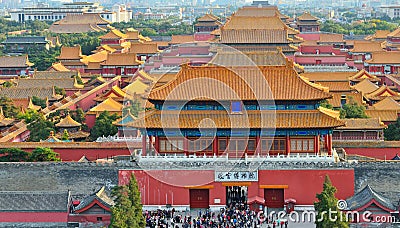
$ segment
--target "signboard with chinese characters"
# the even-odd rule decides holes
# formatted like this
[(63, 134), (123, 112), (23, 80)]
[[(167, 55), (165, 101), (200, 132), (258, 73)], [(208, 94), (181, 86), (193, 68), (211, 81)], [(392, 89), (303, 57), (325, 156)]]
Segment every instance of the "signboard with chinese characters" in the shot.
[(215, 171), (215, 181), (218, 182), (225, 182), (234, 181), (232, 182), (241, 181), (258, 181), (258, 171), (227, 171), (229, 172), (221, 171)]

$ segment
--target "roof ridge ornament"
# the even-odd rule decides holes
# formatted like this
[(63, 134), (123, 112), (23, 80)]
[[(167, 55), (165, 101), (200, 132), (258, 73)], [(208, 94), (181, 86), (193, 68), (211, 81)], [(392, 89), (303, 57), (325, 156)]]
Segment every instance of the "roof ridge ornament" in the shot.
[(294, 64), (293, 60), (291, 60), (288, 58), (286, 58), (286, 66), (289, 68), (294, 68)]
[(190, 59), (183, 59), (182, 62), (182, 64), (180, 65), (182, 69), (188, 69), (190, 66)]

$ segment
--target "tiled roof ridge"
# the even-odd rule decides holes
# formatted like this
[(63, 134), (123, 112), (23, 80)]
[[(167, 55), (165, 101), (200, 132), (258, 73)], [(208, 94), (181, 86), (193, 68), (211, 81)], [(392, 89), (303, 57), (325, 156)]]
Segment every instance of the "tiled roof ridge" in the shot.
[[(228, 70), (232, 71), (232, 69), (220, 66), (203, 65), (201, 66), (192, 66), (186, 63), (181, 65), (181, 69), (176, 75), (174, 80), (171, 80), (163, 85), (152, 90), (151, 92), (154, 92), (159, 91), (165, 88), (171, 84), (177, 79), (187, 72), (190, 69), (218, 69)], [(294, 68), (293, 61), (287, 59), (287, 64), (283, 66), (256, 66), (262, 73), (263, 70), (270, 69), (279, 69), (288, 70), (294, 75), (292, 76), (297, 76), (301, 82), (305, 84), (307, 86), (325, 93), (323, 88), (319, 88), (311, 84), (305, 80), (296, 72)], [(243, 68), (250, 68), (245, 66), (239, 66), (238, 69)], [(254, 68), (254, 66), (251, 66), (251, 68)], [(232, 72), (235, 73), (235, 71)], [(233, 69), (235, 68), (234, 66)]]
[(395, 95), (399, 96), (399, 94), (391, 89), (386, 85), (382, 85), (382, 86), (378, 88), (374, 91), (373, 91), (370, 93), (366, 94), (366, 96), (370, 97), (379, 95), (383, 92), (386, 91), (393, 95), (393, 96)]
[(303, 20), (318, 20), (320, 19), (316, 17), (311, 14), (310, 12), (306, 11), (296, 19)]
[(73, 119), (70, 115), (69, 113), (67, 116), (63, 118), (60, 122), (55, 125), (57, 127), (78, 127), (82, 125), (83, 124), (81, 124)]
[[(159, 128), (163, 127), (168, 128), (176, 128), (175, 124), (179, 124), (179, 128), (192, 128), (197, 125), (200, 124), (202, 119), (207, 118), (220, 121), (215, 125), (210, 125), (205, 128), (216, 127), (221, 129), (230, 128), (261, 128), (261, 129), (274, 127), (275, 128), (304, 128), (304, 124), (312, 128), (337, 127), (343, 126), (346, 124), (341, 120), (315, 109), (313, 110), (300, 110), (296, 111), (292, 110), (247, 110), (242, 113), (244, 114), (232, 114), (225, 110), (215, 110), (211, 111), (207, 110), (153, 110), (149, 111), (141, 118), (135, 120), (127, 124), (127, 126), (141, 128), (145, 127), (154, 128)], [(315, 122), (310, 122), (310, 119), (304, 120), (304, 122), (297, 119), (300, 115), (305, 118), (312, 118)], [(173, 121), (179, 116), (179, 119), (177, 123)], [(291, 121), (282, 119), (283, 118), (291, 118)], [(245, 122), (251, 119), (251, 123)], [(245, 121), (243, 126), (241, 121)], [(318, 118), (317, 122), (314, 118)]]
[(400, 27), (398, 28), (392, 32), (387, 35), (387, 37), (400, 37)]
[[(390, 210), (396, 211), (396, 208), (391, 201), (387, 198), (383, 196), (382, 196), (376, 191), (368, 184), (364, 187), (364, 188), (348, 199), (345, 201), (349, 201), (351, 202), (355, 200), (361, 200), (365, 202), (358, 202), (361, 203), (369, 203), (364, 201), (366, 200), (369, 200), (364, 198), (358, 199), (363, 196), (368, 196), (373, 200), (374, 200), (382, 206)], [(353, 208), (354, 206), (352, 205), (347, 206), (350, 207), (347, 209), (356, 209), (358, 208)], [(363, 205), (354, 205), (357, 206), (365, 206)]]
[(400, 103), (399, 103), (394, 99), (391, 97), (385, 97), (385, 98), (372, 105), (376, 110), (386, 110), (384, 109), (393, 110), (400, 110)]

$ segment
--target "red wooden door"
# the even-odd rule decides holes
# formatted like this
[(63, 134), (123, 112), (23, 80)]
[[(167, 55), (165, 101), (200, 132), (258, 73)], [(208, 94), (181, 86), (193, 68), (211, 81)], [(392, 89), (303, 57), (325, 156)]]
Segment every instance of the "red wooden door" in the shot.
[(208, 208), (209, 206), (209, 190), (207, 189), (190, 189), (190, 207), (193, 208)]
[(265, 199), (265, 203), (267, 207), (272, 208), (283, 208), (284, 206), (284, 189), (265, 189), (264, 193)]

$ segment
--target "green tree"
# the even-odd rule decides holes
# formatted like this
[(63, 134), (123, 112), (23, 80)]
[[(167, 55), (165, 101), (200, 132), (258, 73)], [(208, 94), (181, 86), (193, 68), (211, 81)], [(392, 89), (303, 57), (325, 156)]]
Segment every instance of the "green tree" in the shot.
[(29, 61), (35, 64), (34, 67), (41, 71), (47, 70), (53, 63), (57, 61), (57, 55), (58, 57), (60, 53), (60, 49), (59, 47), (55, 48), (51, 48), (47, 50), (46, 48), (38, 46), (32, 46), (27, 49), (27, 53), (29, 57)]
[(83, 108), (79, 108), (75, 110), (72, 110), (69, 112), (72, 118), (79, 123), (82, 124), (81, 127), (82, 130), (87, 131), (88, 131), (88, 127), (85, 122), (85, 112), (81, 109)]
[(348, 103), (344, 104), (341, 110), (340, 111), (340, 118), (368, 118), (368, 117), (365, 113), (365, 107), (361, 105), (358, 105), (357, 102), (354, 101), (353, 97), (349, 97), (349, 99)]
[(60, 42), (64, 46), (66, 46), (71, 47), (75, 45), (79, 45), (81, 46), (82, 54), (87, 55), (93, 54), (92, 51), (96, 49), (100, 45), (100, 41), (99, 36), (106, 34), (103, 32), (88, 32), (90, 33), (69, 34), (58, 34)]
[(142, 209), (141, 198), (136, 179), (132, 172), (129, 184), (126, 186), (117, 186), (112, 190), (112, 195), (115, 199), (115, 205), (111, 209), (112, 216), (111, 219), (110, 227), (123, 228), (135, 227), (140, 228), (145, 227), (146, 223), (144, 218)]
[(76, 80), (76, 82), (80, 85), (84, 85), (84, 81), (83, 83), (82, 78), (76, 75), (74, 76), (73, 76)]
[(26, 152), (18, 148), (6, 148), (0, 150), (0, 162), (24, 162), (29, 161), (29, 153)]
[(385, 129), (384, 130), (384, 136), (385, 140), (390, 141), (399, 141), (400, 139), (400, 118), (398, 118), (396, 122), (388, 125), (389, 126)]
[[(361, 35), (374, 34), (378, 30), (387, 30), (391, 31), (395, 30), (398, 26), (396, 23), (392, 23), (384, 20), (376, 19), (372, 19), (362, 22), (356, 21), (352, 23), (345, 23), (335, 22), (331, 20), (324, 21), (321, 26), (321, 31), (326, 32), (342, 34), (346, 34), (348, 35), (351, 33), (355, 35)], [(348, 13), (344, 14), (348, 16), (353, 13)]]
[(16, 118), (20, 112), (20, 111), (15, 105), (14, 107), (13, 101), (9, 98), (2, 96), (0, 96), (0, 106), (2, 110), (5, 117), (10, 118)]
[(193, 25), (188, 23), (184, 23), (180, 18), (171, 16), (169, 17), (157, 20), (146, 20), (142, 17), (139, 17), (138, 19), (127, 22), (113, 23), (112, 26), (116, 28), (121, 30), (125, 30), (129, 28), (134, 28), (139, 30), (143, 36), (156, 36), (154, 35), (163, 36), (179, 35), (186, 34), (193, 34)]
[(130, 101), (130, 106), (124, 108), (123, 111), (123, 115), (124, 117), (127, 113), (129, 109), (131, 113), (131, 114), (135, 116), (136, 117), (138, 117), (140, 111), (144, 110), (143, 109), (141, 106), (140, 102), (137, 100), (134, 100)]
[(323, 100), (319, 103), (320, 105), (320, 106), (325, 108), (332, 109), (333, 109), (333, 107), (327, 100)]
[(47, 107), (47, 103), (45, 99), (42, 99), (36, 96), (33, 96), (32, 99), (32, 103), (35, 105), (37, 105), (41, 107), (41, 108), (45, 108)]
[(65, 140), (63, 141), (69, 140), (69, 134), (67, 130), (65, 128), (62, 136), (61, 139), (61, 140)]
[(110, 115), (109, 111), (105, 111), (100, 114), (96, 119), (95, 124), (91, 130), (91, 132), (90, 136), (91, 140), (95, 140), (99, 137), (106, 136), (115, 135), (118, 131), (117, 127), (115, 125), (111, 124), (120, 117), (119, 116), (115, 114)]
[(337, 190), (332, 184), (330, 178), (326, 174), (325, 179), (323, 186), (323, 191), (315, 196), (319, 202), (314, 202), (314, 206), (317, 213), (317, 218), (315, 222), (317, 228), (346, 228), (350, 226), (347, 220), (346, 215), (339, 210), (337, 205), (339, 200), (334, 196)]
[(56, 86), (53, 88), (55, 89), (55, 93), (59, 95), (61, 95), (65, 97), (66, 95), (66, 93), (64, 89)]
[(38, 141), (47, 139), (49, 136), (51, 131), (55, 132), (55, 128), (53, 122), (46, 120), (46, 119), (42, 113), (38, 113), (37, 111), (33, 110), (28, 110), (27, 112), (18, 116), (20, 119), (24, 119), (25, 121), (28, 125), (27, 127), (30, 132), (30, 134), (29, 141), (38, 142)]
[(61, 160), (58, 153), (54, 152), (52, 149), (48, 148), (38, 147), (31, 152), (30, 157), (30, 161), (35, 162), (55, 161), (61, 161)]
[(3, 87), (8, 88), (12, 87), (14, 84), (13, 83), (9, 81), (5, 81), (3, 84)]

